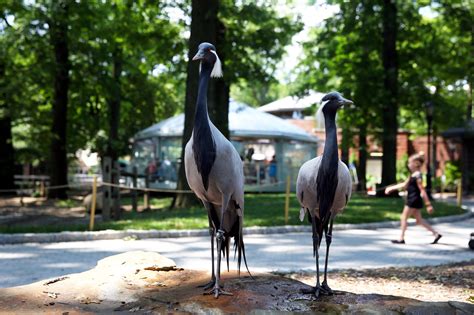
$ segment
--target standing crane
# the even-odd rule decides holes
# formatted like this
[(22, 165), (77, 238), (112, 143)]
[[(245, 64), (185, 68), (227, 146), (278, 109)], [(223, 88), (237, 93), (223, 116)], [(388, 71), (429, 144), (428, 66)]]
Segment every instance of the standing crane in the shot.
[[(184, 158), (186, 177), (190, 187), (199, 199), (203, 202), (208, 214), (211, 242), (212, 264), (212, 277), (210, 282), (203, 286), (208, 294), (214, 294), (216, 299), (220, 295), (232, 295), (220, 286), (221, 251), (227, 259), (227, 266), (229, 270), (229, 258), (230, 238), (234, 237), (234, 245), (237, 258), (239, 275), (242, 256), (248, 271), (243, 240), (244, 186), (243, 163), (237, 151), (233, 146), (214, 125), (209, 118), (207, 106), (207, 94), (210, 77), (222, 77), (221, 63), (215, 49), (212, 44), (203, 42), (199, 46), (198, 51), (192, 60), (200, 60), (200, 72), (198, 94), (195, 112), (194, 126), (191, 138), (186, 145)], [(214, 236), (217, 243), (217, 271), (214, 265)]]
[[(331, 92), (323, 97), (322, 104), (318, 110), (316, 117), (319, 122), (324, 122), (326, 138), (324, 150), (322, 155), (306, 162), (300, 168), (297, 180), (296, 189), (297, 197), (301, 205), (300, 217), (302, 221), (308, 211), (308, 219), (312, 225), (313, 249), (313, 254), (316, 258), (316, 286), (308, 290), (301, 290), (305, 293), (313, 293), (317, 298), (321, 294), (331, 295), (333, 293), (327, 282), (327, 269), (329, 252), (332, 236), (333, 221), (336, 215), (342, 212), (350, 199), (352, 187), (352, 180), (347, 166), (339, 159), (338, 152), (336, 120), (336, 112), (345, 105), (353, 104), (353, 102), (344, 98), (337, 92)], [(320, 284), (319, 271), (319, 249), (324, 231), (326, 239), (326, 252), (323, 284)]]

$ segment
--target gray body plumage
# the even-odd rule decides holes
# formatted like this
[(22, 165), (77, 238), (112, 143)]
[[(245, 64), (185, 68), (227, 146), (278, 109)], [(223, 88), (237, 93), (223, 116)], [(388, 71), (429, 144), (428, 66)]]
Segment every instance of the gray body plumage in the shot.
[[(228, 217), (224, 218), (224, 224), (223, 229), (229, 231), (235, 215), (242, 216), (244, 207), (244, 183), (243, 164), (235, 148), (209, 120), (212, 136), (215, 142), (216, 148), (216, 157), (209, 174), (209, 185), (207, 189), (204, 186), (201, 175), (198, 171), (193, 150), (193, 136), (185, 147), (185, 168), (187, 180), (190, 187), (199, 199), (214, 205), (220, 209), (224, 203), (231, 210), (225, 212)], [(236, 202), (239, 206), (240, 210), (235, 210), (235, 204), (231, 200)], [(220, 210), (217, 213), (220, 219)]]
[[(302, 219), (305, 213), (309, 212), (311, 216), (320, 219), (319, 208), (319, 201), (317, 193), (317, 181), (318, 171), (321, 165), (322, 155), (306, 162), (302, 165), (298, 174), (296, 186), (296, 194), (301, 206), (300, 220)], [(343, 162), (339, 160), (337, 174), (338, 179), (335, 194), (330, 212), (330, 219), (332, 219), (338, 214), (342, 212), (346, 206), (351, 196), (352, 188), (352, 179), (349, 171), (347, 167)]]

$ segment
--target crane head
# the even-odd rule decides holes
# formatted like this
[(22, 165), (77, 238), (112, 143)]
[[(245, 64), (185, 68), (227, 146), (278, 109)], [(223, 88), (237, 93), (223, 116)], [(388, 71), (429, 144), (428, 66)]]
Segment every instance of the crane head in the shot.
[(192, 58), (193, 61), (197, 60), (201, 60), (201, 67), (204, 62), (212, 67), (211, 77), (223, 77), (221, 62), (216, 52), (216, 49), (214, 45), (206, 42), (204, 42), (199, 45), (197, 54)]
[(326, 107), (337, 110), (337, 109), (341, 108), (345, 105), (352, 105), (353, 103), (352, 101), (344, 98), (339, 92), (334, 91), (327, 94), (322, 98), (323, 106)]
[(325, 95), (322, 99), (322, 104), (319, 108), (316, 114), (316, 119), (319, 126), (324, 126), (324, 113), (332, 113), (335, 115), (338, 109), (342, 108), (345, 105), (353, 105), (352, 101), (343, 97), (339, 92), (334, 91)]

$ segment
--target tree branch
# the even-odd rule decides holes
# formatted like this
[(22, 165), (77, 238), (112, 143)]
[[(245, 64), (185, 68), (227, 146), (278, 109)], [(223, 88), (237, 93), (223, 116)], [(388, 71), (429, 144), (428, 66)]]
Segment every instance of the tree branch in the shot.
[(12, 28), (12, 26), (8, 21), (4, 15), (2, 13), (1, 19), (2, 17), (2, 19), (5, 23), (7, 26), (8, 27)]

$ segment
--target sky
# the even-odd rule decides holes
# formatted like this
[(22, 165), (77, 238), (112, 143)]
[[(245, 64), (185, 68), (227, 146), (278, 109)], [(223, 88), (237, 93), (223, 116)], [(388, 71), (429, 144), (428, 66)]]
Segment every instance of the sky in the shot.
[(308, 0), (295, 0), (291, 6), (286, 3), (289, 1), (280, 0), (277, 6), (277, 10), (282, 14), (296, 14), (300, 16), (304, 26), (303, 30), (294, 37), (291, 45), (287, 48), (287, 52), (280, 65), (276, 74), (276, 78), (281, 82), (288, 82), (292, 80), (291, 73), (291, 69), (294, 69), (298, 62), (298, 58), (294, 58), (302, 55), (302, 43), (307, 40), (310, 29), (314, 27), (322, 24), (325, 19), (335, 14), (339, 11), (339, 7), (336, 5), (328, 5), (325, 0), (316, 0), (314, 4), (308, 4)]

